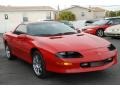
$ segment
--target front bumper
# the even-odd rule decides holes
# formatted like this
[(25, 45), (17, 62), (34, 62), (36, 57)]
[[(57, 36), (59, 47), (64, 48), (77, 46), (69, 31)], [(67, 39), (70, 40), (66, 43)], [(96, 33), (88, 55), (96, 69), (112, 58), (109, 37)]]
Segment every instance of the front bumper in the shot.
[(120, 37), (120, 33), (115, 33), (105, 32), (105, 36), (112, 37)]
[(99, 71), (104, 70), (112, 66), (117, 63), (117, 61), (114, 57), (113, 61), (110, 62), (106, 64), (102, 64), (104, 65), (93, 67), (95, 66), (91, 67), (93, 66), (82, 68), (80, 68), (76, 69), (78, 68), (74, 69), (71, 69), (65, 70), (65, 73), (77, 73), (88, 72)]
[[(90, 60), (92, 59), (88, 60), (83, 59), (85, 60), (73, 59), (75, 60), (71, 59), (73, 60), (62, 60), (64, 61), (60, 60), (55, 60), (58, 62), (56, 63), (51, 63), (51, 64), (50, 66), (50, 62), (47, 68), (48, 71), (50, 71), (58, 73), (77, 73), (90, 72), (104, 70), (112, 66), (117, 63), (117, 50), (109, 52), (112, 54), (104, 54), (106, 53), (102, 54), (105, 55), (100, 58), (95, 60), (96, 59)], [(81, 64), (84, 63), (90, 63), (99, 62), (103, 62), (108, 59), (111, 58), (112, 56), (112, 61), (111, 61), (107, 63), (100, 64), (97, 66), (92, 66), (82, 67)]]

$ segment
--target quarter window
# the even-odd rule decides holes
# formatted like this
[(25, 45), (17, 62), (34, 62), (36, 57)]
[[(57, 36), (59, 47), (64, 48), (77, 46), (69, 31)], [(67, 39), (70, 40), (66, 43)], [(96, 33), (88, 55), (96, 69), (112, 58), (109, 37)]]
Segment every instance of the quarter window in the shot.
[(110, 22), (111, 23), (114, 25), (120, 24), (120, 19), (115, 19)]
[(19, 25), (15, 32), (18, 32), (22, 34), (23, 33), (27, 33), (27, 30), (26, 25)]

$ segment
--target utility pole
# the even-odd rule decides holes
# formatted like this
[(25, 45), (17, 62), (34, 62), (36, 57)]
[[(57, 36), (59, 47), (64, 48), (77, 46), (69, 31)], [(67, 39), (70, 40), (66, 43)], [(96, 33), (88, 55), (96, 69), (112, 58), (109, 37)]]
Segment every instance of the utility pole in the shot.
[(59, 3), (57, 7), (56, 19), (57, 21), (59, 18), (60, 10)]

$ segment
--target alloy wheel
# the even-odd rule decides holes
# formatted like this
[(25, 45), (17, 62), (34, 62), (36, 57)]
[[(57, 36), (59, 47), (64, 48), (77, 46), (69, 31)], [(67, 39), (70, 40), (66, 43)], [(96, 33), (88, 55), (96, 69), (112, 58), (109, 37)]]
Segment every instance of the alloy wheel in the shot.
[(38, 55), (34, 55), (33, 58), (33, 69), (36, 75), (39, 76), (42, 74), (43, 70), (42, 66), (41, 57)]
[(6, 55), (8, 59), (11, 58), (11, 53), (10, 48), (6, 45), (5, 49)]
[(104, 31), (102, 30), (98, 30), (97, 32), (97, 36), (102, 37), (104, 36)]

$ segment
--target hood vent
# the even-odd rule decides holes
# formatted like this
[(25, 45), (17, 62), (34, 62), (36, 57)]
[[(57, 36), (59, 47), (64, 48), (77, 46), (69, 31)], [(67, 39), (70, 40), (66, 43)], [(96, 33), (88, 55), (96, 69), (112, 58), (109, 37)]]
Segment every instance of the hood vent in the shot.
[(77, 34), (77, 36), (83, 36), (85, 34)]
[(58, 36), (53, 36), (49, 38), (52, 39), (62, 38), (64, 37)]

